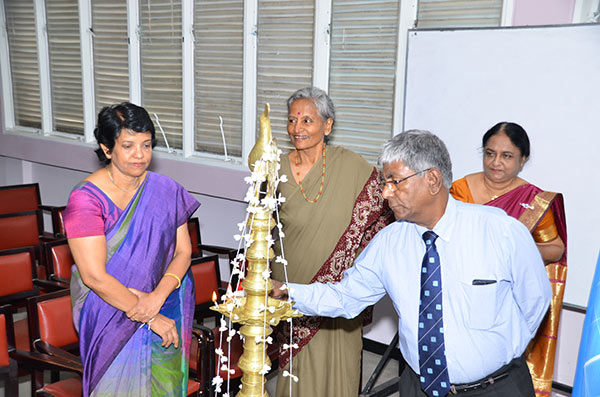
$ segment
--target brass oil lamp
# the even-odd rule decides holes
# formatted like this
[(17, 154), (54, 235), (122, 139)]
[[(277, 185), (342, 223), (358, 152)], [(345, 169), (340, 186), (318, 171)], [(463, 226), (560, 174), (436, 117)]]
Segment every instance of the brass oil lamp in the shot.
[(272, 364), (266, 352), (267, 348), (266, 341), (273, 332), (272, 327), (289, 318), (302, 316), (286, 301), (273, 299), (267, 295), (274, 288), (269, 276), (269, 261), (274, 258), (271, 235), (276, 223), (272, 216), (274, 207), (263, 203), (275, 203), (277, 174), (279, 157), (276, 143), (272, 135), (269, 114), (270, 106), (266, 104), (265, 109), (259, 118), (260, 124), (260, 131), (258, 139), (249, 156), (248, 164), (254, 176), (259, 175), (260, 188), (255, 190), (254, 200), (250, 200), (249, 217), (246, 225), (250, 233), (249, 245), (245, 254), (247, 272), (241, 284), (245, 295), (234, 304), (230, 296), (224, 303), (211, 308), (230, 318), (232, 322), (243, 324), (239, 332), (244, 336), (244, 351), (238, 364), (242, 371), (242, 388), (237, 397), (268, 397), (265, 387), (264, 368)]

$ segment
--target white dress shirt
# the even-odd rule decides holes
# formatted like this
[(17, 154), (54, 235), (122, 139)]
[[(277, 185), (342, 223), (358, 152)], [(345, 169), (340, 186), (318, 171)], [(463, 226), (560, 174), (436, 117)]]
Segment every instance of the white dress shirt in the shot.
[[(439, 236), (436, 243), (440, 259), (442, 279), (444, 335), (449, 376), (452, 384), (459, 384), (473, 382), (487, 376), (523, 353), (528, 343), (534, 335), (548, 308), (552, 293), (542, 259), (533, 239), (525, 226), (498, 208), (459, 202), (449, 197), (445, 213), (432, 230)], [(290, 293), (296, 308), (306, 315), (353, 318), (388, 293), (399, 316), (400, 349), (406, 361), (417, 374), (419, 373), (418, 344), (418, 327), (421, 263), (426, 249), (421, 236), (428, 229), (406, 221), (397, 221), (380, 231), (357, 259), (354, 266), (346, 271), (343, 280), (337, 283), (303, 285), (290, 283)]]

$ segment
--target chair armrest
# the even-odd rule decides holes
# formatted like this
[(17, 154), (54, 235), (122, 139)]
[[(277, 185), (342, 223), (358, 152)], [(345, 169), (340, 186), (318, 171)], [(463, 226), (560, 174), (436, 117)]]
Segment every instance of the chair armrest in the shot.
[(36, 340), (34, 343), (34, 347), (39, 353), (55, 357), (63, 361), (69, 362), (77, 365), (81, 365), (81, 358), (63, 349), (54, 346), (44, 341), (40, 340)]
[(214, 344), (214, 335), (213, 330), (201, 324), (197, 324), (193, 326), (192, 330), (192, 334), (199, 338), (208, 342), (213, 342)]
[(70, 287), (70, 279), (65, 278), (63, 277), (57, 276), (53, 274), (54, 275), (50, 275), (50, 280), (48, 281), (52, 281), (55, 282), (59, 284), (65, 285), (65, 288), (69, 289)]
[(214, 245), (200, 244), (199, 243), (199, 247), (203, 250), (204, 250), (218, 254), (222, 254), (229, 255), (231, 251), (235, 254), (238, 250), (228, 247)]
[(56, 209), (61, 207), (57, 206), (45, 205), (38, 205), (38, 208), (43, 211), (46, 211), (51, 212)]
[(193, 379), (199, 383), (200, 383), (200, 390), (210, 391), (211, 383), (215, 375), (215, 356), (214, 335), (212, 330), (202, 325), (195, 325), (192, 329), (192, 337), (196, 339), (198, 348), (195, 358), (190, 358), (196, 360), (196, 373)]
[(48, 280), (44, 280), (34, 279), (33, 281), (34, 285), (35, 285), (46, 291), (52, 291), (50, 292), (58, 291), (70, 288), (70, 284), (68, 282), (66, 283), (58, 281)]
[(40, 235), (39, 238), (40, 242), (42, 243), (53, 242), (62, 239), (64, 239), (64, 237), (57, 237), (53, 235)]
[(75, 363), (53, 356), (37, 352), (31, 352), (19, 350), (14, 350), (9, 353), (10, 357), (17, 361), (19, 365), (28, 368), (58, 371), (65, 371), (74, 372), (79, 374), (83, 374), (83, 367), (81, 363)]

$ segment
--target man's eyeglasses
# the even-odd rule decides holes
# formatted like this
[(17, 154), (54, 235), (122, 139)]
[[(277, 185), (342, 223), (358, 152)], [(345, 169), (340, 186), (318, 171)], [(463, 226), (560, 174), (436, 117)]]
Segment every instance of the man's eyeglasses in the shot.
[(431, 169), (432, 168), (429, 168), (422, 170), (408, 176), (401, 179), (387, 181), (382, 178), (384, 177), (381, 177), (379, 182), (382, 189), (386, 187), (391, 191), (395, 191), (396, 190), (396, 186), (402, 182), (412, 177), (427, 171)]

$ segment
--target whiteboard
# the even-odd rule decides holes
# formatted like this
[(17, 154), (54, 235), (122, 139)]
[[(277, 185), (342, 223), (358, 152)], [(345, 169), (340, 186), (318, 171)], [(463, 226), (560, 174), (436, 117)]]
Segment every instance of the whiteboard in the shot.
[(430, 130), (442, 138), (448, 147), (453, 163), (454, 180), (482, 169), (481, 138), (488, 129), (499, 121), (513, 121), (523, 126), (528, 133), (531, 143), (531, 155), (520, 176), (545, 190), (563, 192), (565, 201), (568, 239), (568, 275), (564, 302), (586, 307), (600, 242), (600, 24), (564, 26), (423, 31), (409, 31), (406, 84), (404, 130), (413, 128)]

